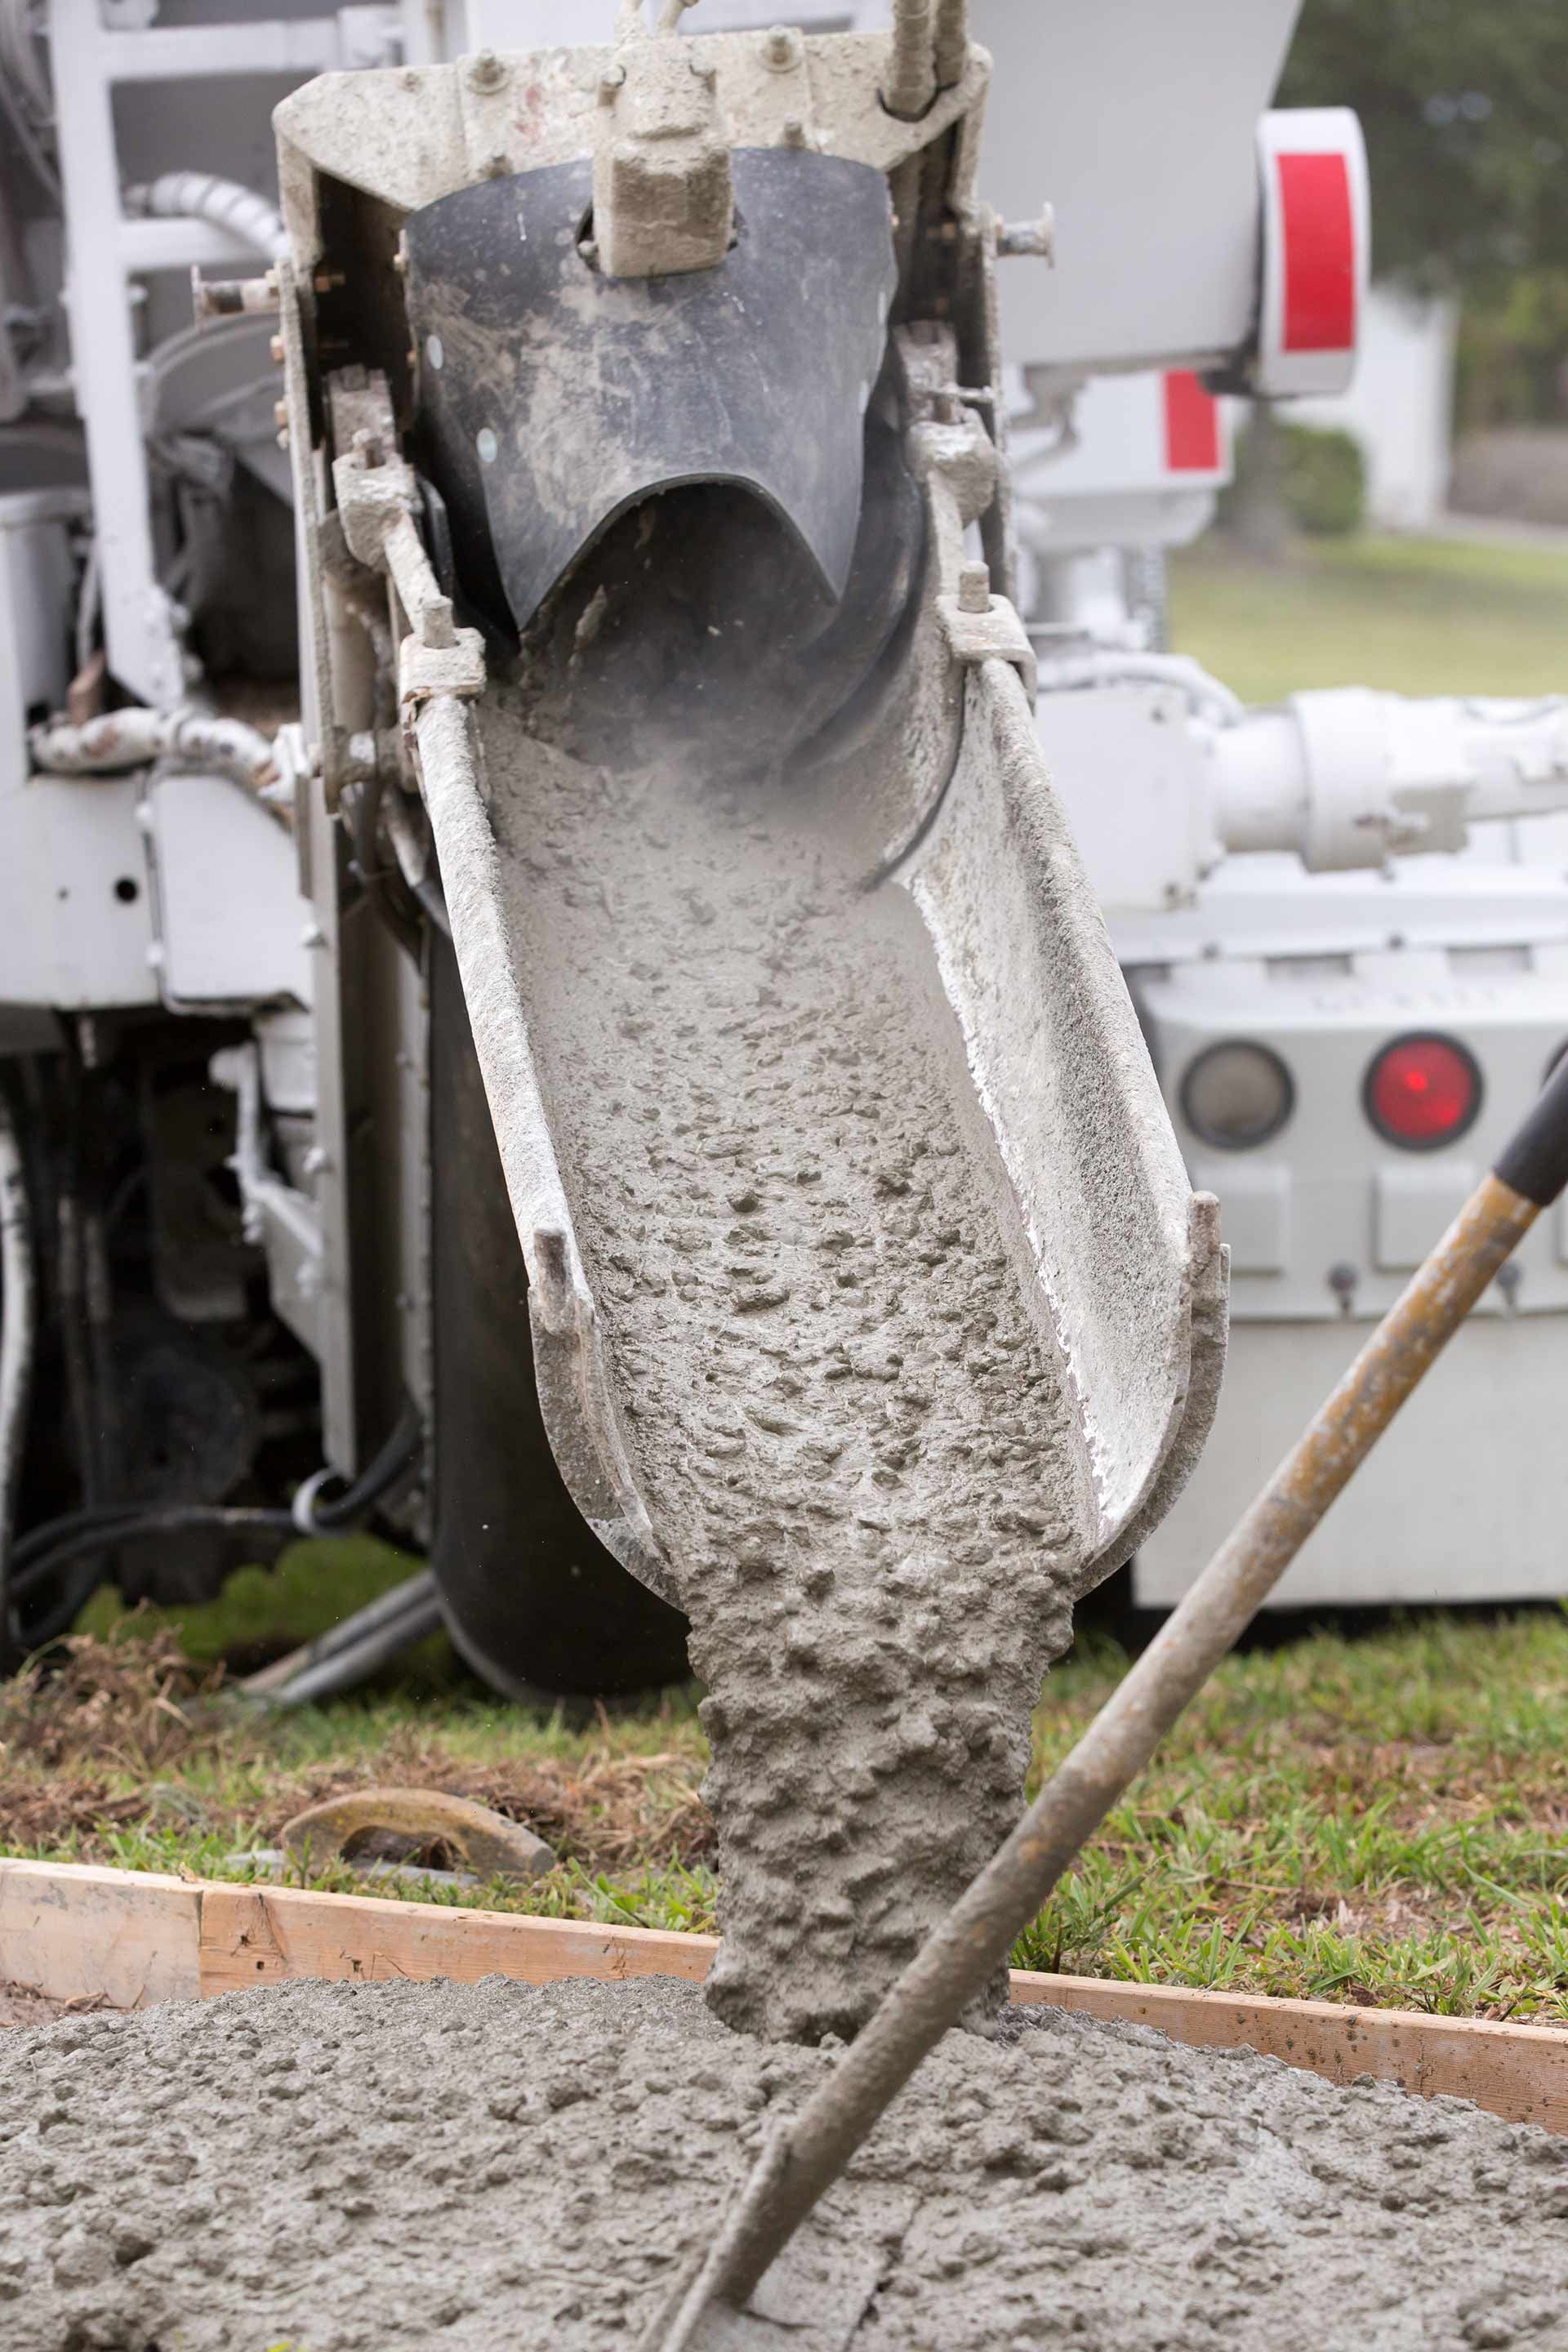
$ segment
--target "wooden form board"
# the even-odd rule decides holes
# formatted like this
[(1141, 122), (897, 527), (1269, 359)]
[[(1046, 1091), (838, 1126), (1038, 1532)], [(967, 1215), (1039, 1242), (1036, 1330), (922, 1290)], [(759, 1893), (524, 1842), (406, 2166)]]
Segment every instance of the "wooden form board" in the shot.
[[(170, 1876), (0, 1858), (0, 1980), (64, 2000), (100, 1998), (126, 2010), (174, 1999), (209, 1997), (297, 1979), (368, 1981), (442, 1978), (472, 1982), (492, 1973), (538, 1984), (573, 1976), (614, 1981), (651, 1974), (702, 1980), (717, 1950), (717, 1938), (277, 1887), (188, 1881)], [(1014, 2001), (1054, 2005), (1106, 2019), (1150, 2025), (1191, 2046), (1250, 2047), (1341, 2084), (1369, 2074), (1424, 2094), (1461, 2095), (1504, 2117), (1568, 2133), (1568, 2030), (1014, 1971)]]

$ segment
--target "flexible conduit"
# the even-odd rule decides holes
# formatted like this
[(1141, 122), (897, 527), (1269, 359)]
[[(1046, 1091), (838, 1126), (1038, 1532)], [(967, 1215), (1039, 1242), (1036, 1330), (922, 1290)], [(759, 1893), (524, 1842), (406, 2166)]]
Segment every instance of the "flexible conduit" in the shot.
[(280, 258), (287, 251), (287, 237), (280, 214), (266, 197), (232, 180), (196, 171), (169, 172), (148, 183), (127, 188), (122, 198), (126, 213), (140, 216), (198, 218), (236, 236), (269, 261)]
[(242, 721), (201, 710), (158, 711), (133, 706), (110, 712), (80, 725), (48, 720), (29, 730), (28, 744), (35, 765), (44, 772), (65, 775), (112, 774), (126, 772), (170, 756), (206, 763), (262, 798), (279, 777), (271, 741), (258, 730)]

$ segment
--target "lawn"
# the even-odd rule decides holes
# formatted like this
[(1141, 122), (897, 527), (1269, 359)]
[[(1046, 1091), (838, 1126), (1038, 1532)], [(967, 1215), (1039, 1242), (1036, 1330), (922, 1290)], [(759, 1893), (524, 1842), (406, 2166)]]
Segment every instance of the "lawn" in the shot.
[[(1360, 1634), (1323, 1629), (1230, 1660), (1014, 1955), (1017, 1964), (1088, 1974), (1568, 2023), (1568, 1614), (1541, 1610), (1491, 1620), (1436, 1614)], [(429, 1654), (415, 1681), (282, 1718), (263, 1718), (216, 1701), (170, 1627), (135, 1624), (106, 1643), (88, 1638), (60, 1676), (0, 1701), (0, 1851), (231, 1877), (253, 1874), (234, 1854), (275, 1839), (283, 1820), (312, 1800), (374, 1779), (450, 1788), (530, 1820), (562, 1857), (549, 1878), (521, 1889), (496, 1883), (466, 1896), (405, 1887), (405, 1896), (683, 1929), (716, 1924), (711, 1831), (700, 1794), (706, 1748), (690, 1693), (577, 1726), (498, 1702)], [(1053, 1675), (1037, 1720), (1037, 1776), (1063, 1753), (1124, 1668), (1122, 1653), (1093, 1633)], [(342, 1890), (357, 1883), (340, 1864), (304, 1882)]]
[(1278, 567), (1221, 552), (1212, 541), (1176, 555), (1170, 567), (1170, 633), (1173, 648), (1196, 656), (1248, 702), (1269, 702), (1299, 688), (1362, 685), (1416, 695), (1453, 693), (1525, 696), (1568, 690), (1568, 550), (1371, 536), (1347, 541), (1304, 541)]

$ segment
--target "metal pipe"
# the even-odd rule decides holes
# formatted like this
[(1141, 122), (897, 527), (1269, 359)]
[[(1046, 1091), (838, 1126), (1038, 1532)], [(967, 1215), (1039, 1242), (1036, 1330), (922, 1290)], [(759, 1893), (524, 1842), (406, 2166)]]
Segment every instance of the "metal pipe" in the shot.
[(295, 1705), (342, 1685), (334, 1679), (329, 1682), (325, 1670), (334, 1668), (348, 1681), (372, 1670), (387, 1657), (437, 1630), (442, 1620), (434, 1574), (426, 1570), (414, 1576), (317, 1638), (244, 1679), (241, 1686), (247, 1695), (280, 1706)]
[(0, 1089), (0, 1675), (6, 1671), (11, 1661), (10, 1569), (27, 1429), (37, 1340), (37, 1297), (32, 1225), (23, 1151), (13, 1108), (6, 1094)]
[(646, 2340), (659, 2352), (681, 2352), (715, 2304), (739, 2309), (931, 2049), (1005, 1964), (1014, 1940), (1238, 1636), (1527, 1230), (1568, 1182), (1568, 1060), (1544, 1087), (1531, 1114), (1333, 1391), (1326, 1404), (1005, 1843), (930, 1937), (825, 2083), (769, 2143), (697, 2279)]
[(937, 91), (933, 37), (933, 12), (935, 0), (894, 0), (887, 79), (881, 96), (889, 113), (901, 120), (914, 121), (927, 113)]

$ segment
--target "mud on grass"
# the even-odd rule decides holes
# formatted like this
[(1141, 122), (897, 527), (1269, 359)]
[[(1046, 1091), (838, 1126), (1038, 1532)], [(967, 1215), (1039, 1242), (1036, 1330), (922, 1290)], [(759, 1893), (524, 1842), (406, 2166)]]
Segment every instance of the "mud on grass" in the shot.
[[(1433, 1615), (1359, 1636), (1327, 1630), (1232, 1659), (1016, 1950), (1016, 1964), (1083, 1974), (1568, 2025), (1568, 1615), (1542, 1609), (1496, 1619)], [(670, 1928), (710, 1930), (715, 1911), (710, 1824), (699, 1793), (707, 1755), (690, 1693), (578, 1727), (458, 1686), (429, 1699), (401, 1690), (271, 1719), (235, 1706), (206, 1667), (128, 1627), (116, 1641), (75, 1653), (65, 1675), (0, 1697), (0, 1852), (234, 1878), (250, 1874), (226, 1859), (240, 1848), (275, 1843), (283, 1821), (315, 1799), (381, 1780), (428, 1784), (474, 1797), (533, 1823), (563, 1858), (549, 1878), (521, 1889), (497, 1883), (468, 1895), (384, 1883), (378, 1894)], [(1088, 1636), (1052, 1676), (1036, 1723), (1036, 1779), (1059, 1758), (1113, 1686), (1126, 1662), (1113, 1643)], [(344, 1864), (306, 1874), (300, 1883), (346, 1892), (360, 1884)]]

